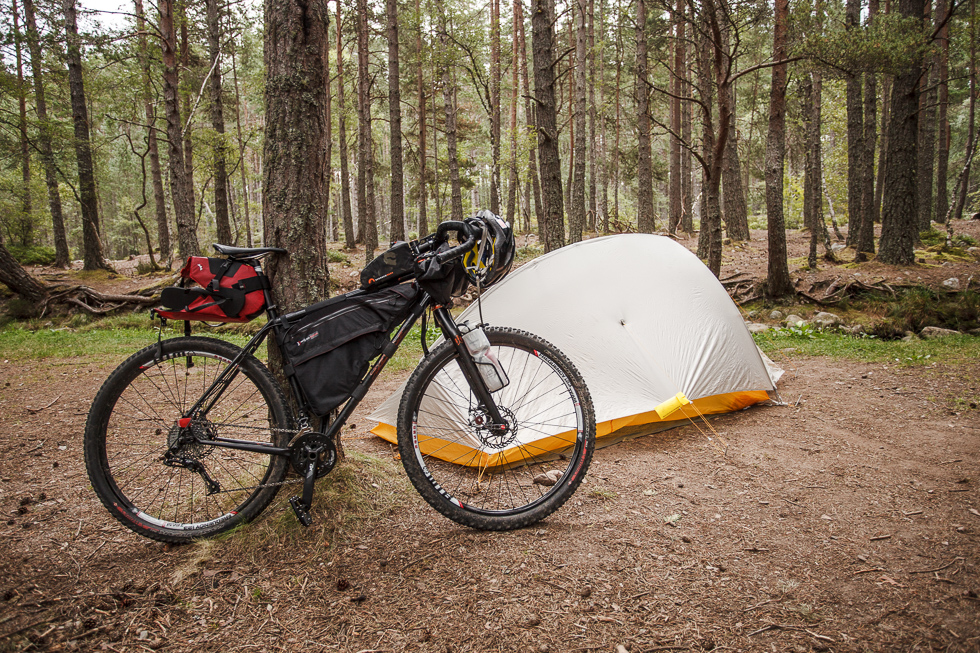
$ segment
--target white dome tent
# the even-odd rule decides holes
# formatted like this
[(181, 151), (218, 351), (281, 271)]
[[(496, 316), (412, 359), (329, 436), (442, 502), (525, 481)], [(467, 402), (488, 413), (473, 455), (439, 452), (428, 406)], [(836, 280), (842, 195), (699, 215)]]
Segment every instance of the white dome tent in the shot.
[[(731, 412), (769, 399), (782, 372), (759, 351), (726, 290), (694, 254), (669, 238), (642, 233), (597, 238), (561, 248), (523, 266), (482, 295), (483, 315), (491, 325), (520, 328), (552, 342), (570, 358), (583, 375), (594, 402), (598, 437), (610, 443), (625, 435), (653, 432), (681, 424), (682, 420), (702, 414)], [(368, 417), (380, 423), (372, 432), (393, 443), (401, 388)], [(475, 302), (456, 321), (480, 322)], [(463, 405), (451, 419), (465, 419), (468, 410)]]

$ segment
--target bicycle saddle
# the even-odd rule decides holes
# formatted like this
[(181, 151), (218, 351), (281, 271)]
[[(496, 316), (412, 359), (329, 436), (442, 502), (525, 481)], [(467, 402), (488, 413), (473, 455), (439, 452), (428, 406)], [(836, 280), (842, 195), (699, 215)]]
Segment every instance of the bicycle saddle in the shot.
[(247, 248), (224, 245), (215, 243), (213, 247), (218, 253), (240, 261), (257, 259), (266, 255), (273, 253), (279, 253), (283, 254), (288, 253), (286, 249), (274, 247), (267, 247)]

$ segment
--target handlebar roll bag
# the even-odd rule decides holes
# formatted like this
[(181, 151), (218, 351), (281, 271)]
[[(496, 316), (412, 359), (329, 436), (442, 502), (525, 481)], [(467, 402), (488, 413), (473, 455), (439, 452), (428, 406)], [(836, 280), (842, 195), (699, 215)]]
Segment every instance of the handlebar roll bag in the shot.
[[(457, 258), (441, 263), (437, 260), (437, 255), (421, 261), (417, 269), (417, 277), (420, 287), (431, 296), (435, 304), (448, 304), (452, 297), (461, 295), (469, 284), (461, 258)], [(447, 243), (443, 243), (437, 250), (437, 254), (447, 251), (450, 247)]]
[(419, 290), (413, 283), (404, 283), (367, 294), (347, 295), (339, 296), (309, 307), (303, 316), (288, 326), (284, 333), (282, 349), (313, 411), (320, 416), (326, 415), (345, 401), (367, 372), (372, 359), (376, 358), (390, 342), (389, 334), (394, 326), (402, 322), (410, 312)]

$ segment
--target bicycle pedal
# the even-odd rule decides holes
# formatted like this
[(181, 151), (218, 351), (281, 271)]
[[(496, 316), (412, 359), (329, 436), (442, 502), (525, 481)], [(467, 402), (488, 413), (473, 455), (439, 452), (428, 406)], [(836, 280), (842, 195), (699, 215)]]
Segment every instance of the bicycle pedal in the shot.
[(288, 500), (299, 522), (305, 527), (311, 526), (312, 522), (312, 517), (299, 496), (293, 496)]

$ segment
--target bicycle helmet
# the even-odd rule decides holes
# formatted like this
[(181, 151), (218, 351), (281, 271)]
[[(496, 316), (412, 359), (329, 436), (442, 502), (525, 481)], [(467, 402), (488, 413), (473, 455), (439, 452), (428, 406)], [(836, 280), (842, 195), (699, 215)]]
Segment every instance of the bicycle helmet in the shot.
[(516, 248), (512, 227), (503, 219), (487, 210), (480, 210), (476, 216), (467, 220), (468, 224), (482, 235), (472, 249), (463, 255), (463, 262), (467, 277), (470, 282), (483, 288), (487, 288), (501, 279), (510, 271), (513, 261)]

